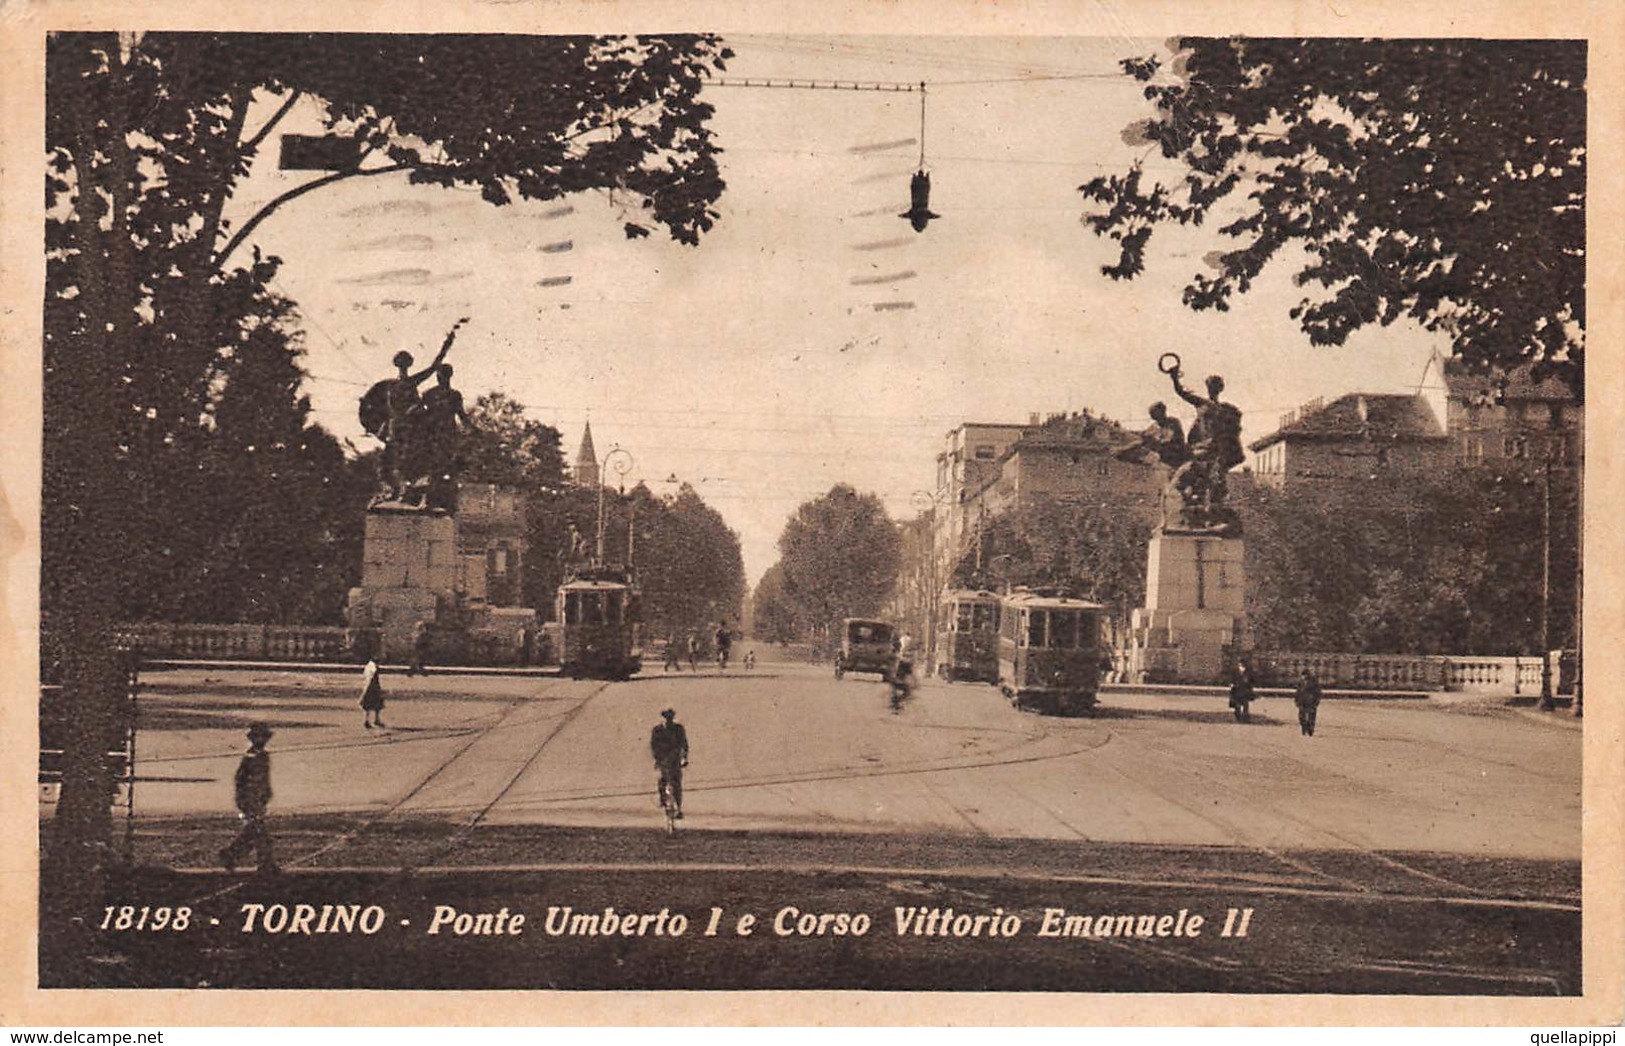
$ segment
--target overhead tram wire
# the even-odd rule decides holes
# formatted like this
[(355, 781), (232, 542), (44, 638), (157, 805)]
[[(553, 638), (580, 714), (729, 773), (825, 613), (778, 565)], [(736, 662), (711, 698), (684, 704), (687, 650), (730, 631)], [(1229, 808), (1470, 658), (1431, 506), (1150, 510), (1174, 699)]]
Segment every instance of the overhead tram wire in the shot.
[(921, 84), (897, 82), (825, 80), (794, 78), (719, 78), (707, 82), (709, 86), (797, 90), (819, 90), (890, 93), (912, 93), (922, 90)]

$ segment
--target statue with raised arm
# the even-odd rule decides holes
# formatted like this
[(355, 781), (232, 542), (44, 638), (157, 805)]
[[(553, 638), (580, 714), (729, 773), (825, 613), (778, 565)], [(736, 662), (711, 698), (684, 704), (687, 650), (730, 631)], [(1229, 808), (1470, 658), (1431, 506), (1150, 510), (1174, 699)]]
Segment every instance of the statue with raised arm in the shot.
[(1228, 489), (1227, 473), (1245, 460), (1241, 439), (1241, 414), (1238, 408), (1219, 399), (1225, 385), (1221, 376), (1213, 375), (1206, 379), (1206, 397), (1193, 392), (1183, 385), (1179, 356), (1166, 352), (1159, 362), (1159, 369), (1170, 376), (1175, 393), (1197, 409), (1197, 417), (1190, 429), (1187, 441), (1189, 460), (1177, 467), (1170, 485), (1182, 498), (1181, 526), (1234, 532), (1238, 524), (1233, 512), (1225, 506)]
[(465, 410), (462, 394), (450, 385), (454, 370), (450, 363), (442, 363), (436, 371), (437, 383), (422, 395), (422, 413), (420, 431), (429, 478), (427, 500), (430, 507), (455, 511), (457, 478), (460, 466), (459, 453), (459, 439), (473, 426)]
[(390, 500), (421, 503), (425, 477), (432, 466), (424, 447), (425, 410), (417, 387), (440, 368), (453, 343), (458, 330), (468, 320), (464, 317), (451, 327), (435, 359), (423, 370), (412, 373), (414, 359), (410, 352), (400, 351), (392, 358), (398, 375), (372, 385), (360, 400), (359, 419), (364, 430), (385, 444), (381, 469), (385, 497)]

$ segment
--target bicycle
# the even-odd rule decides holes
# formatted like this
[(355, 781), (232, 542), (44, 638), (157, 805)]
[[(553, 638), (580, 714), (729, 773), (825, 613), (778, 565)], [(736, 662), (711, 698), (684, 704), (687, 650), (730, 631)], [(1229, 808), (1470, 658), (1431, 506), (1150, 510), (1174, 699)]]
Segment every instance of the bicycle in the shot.
[(661, 804), (665, 819), (665, 830), (668, 835), (674, 834), (676, 829), (676, 806), (668, 786), (663, 785), (661, 791)]
[(682, 817), (674, 793), (675, 780), (680, 780), (681, 768), (674, 768), (661, 773), (658, 786), (660, 804), (664, 813), (666, 831), (668, 835), (675, 833), (677, 820)]
[(904, 705), (912, 696), (915, 682), (911, 663), (907, 661), (899, 661), (887, 676), (890, 710), (895, 714), (900, 714)]

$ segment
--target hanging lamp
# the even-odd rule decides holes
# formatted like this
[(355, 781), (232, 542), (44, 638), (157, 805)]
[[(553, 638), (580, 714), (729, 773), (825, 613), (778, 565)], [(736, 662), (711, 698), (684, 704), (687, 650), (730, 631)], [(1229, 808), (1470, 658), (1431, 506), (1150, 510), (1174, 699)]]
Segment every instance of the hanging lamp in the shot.
[(909, 221), (916, 233), (925, 231), (930, 221), (942, 217), (930, 210), (931, 179), (925, 163), (926, 82), (921, 81), (919, 86), (921, 98), (920, 135), (920, 156), (918, 168), (910, 177), (910, 209), (898, 216)]

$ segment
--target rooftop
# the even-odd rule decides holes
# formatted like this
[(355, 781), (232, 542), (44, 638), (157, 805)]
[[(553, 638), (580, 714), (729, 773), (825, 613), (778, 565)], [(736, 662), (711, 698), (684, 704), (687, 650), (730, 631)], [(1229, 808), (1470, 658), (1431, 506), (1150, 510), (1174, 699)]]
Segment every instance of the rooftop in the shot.
[(1351, 393), (1323, 406), (1317, 401), (1283, 418), (1279, 429), (1249, 445), (1255, 453), (1284, 440), (1338, 440), (1361, 439), (1396, 441), (1442, 440), (1447, 438), (1439, 421), (1422, 397), (1409, 394), (1372, 394)]

